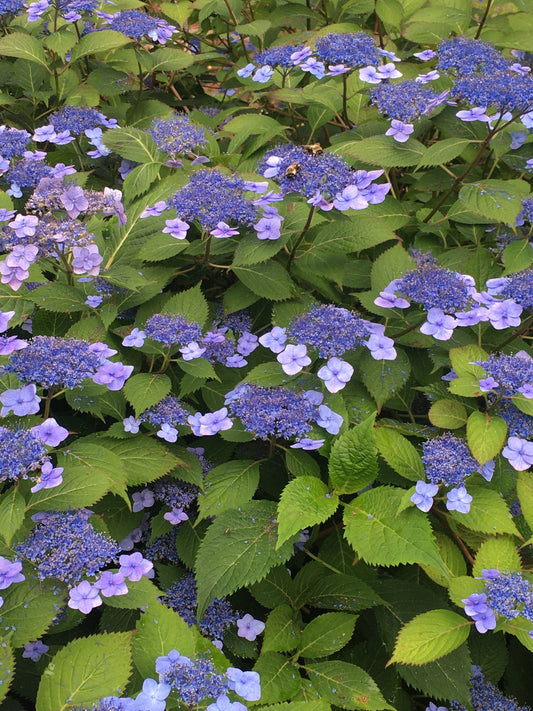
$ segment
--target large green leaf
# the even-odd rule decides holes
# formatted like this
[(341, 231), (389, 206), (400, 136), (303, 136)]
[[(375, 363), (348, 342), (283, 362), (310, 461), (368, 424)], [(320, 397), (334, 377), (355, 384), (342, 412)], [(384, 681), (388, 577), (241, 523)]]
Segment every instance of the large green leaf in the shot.
[(131, 670), (131, 647), (132, 631), (97, 635), (76, 639), (70, 642), (55, 655), (42, 676), (37, 696), (36, 711), (63, 711), (75, 704), (83, 705), (90, 704), (103, 696), (112, 695), (120, 695), (128, 683)]
[(5, 36), (0, 39), (0, 55), (21, 58), (41, 65), (49, 71), (49, 62), (41, 44), (37, 39), (29, 35), (18, 32), (14, 32)]
[(408, 563), (417, 563), (431, 565), (447, 573), (433, 538), (431, 527), (426, 516), (413, 506), (396, 513), (404, 497), (404, 490), (382, 486), (362, 494), (346, 506), (344, 517), (346, 538), (358, 554), (369, 564), (391, 566)]
[(210, 470), (206, 477), (204, 487), (205, 493), (198, 495), (199, 520), (208, 517), (217, 516), (224, 511), (230, 509), (235, 509), (251, 500), (257, 488), (259, 481), (259, 464), (251, 460), (237, 460), (224, 463)]
[(411, 367), (409, 359), (406, 354), (402, 349), (397, 349), (397, 356), (395, 360), (375, 360), (369, 350), (364, 349), (360, 361), (359, 365), (363, 382), (378, 405), (380, 407), (390, 398), (402, 389), (409, 378)]
[(422, 163), (426, 149), (421, 143), (412, 138), (405, 143), (398, 143), (392, 137), (380, 136), (375, 136), (357, 141), (343, 142), (338, 149), (343, 155), (374, 165), (386, 167), (401, 167), (414, 166)]
[(256, 295), (275, 301), (287, 299), (291, 297), (295, 288), (291, 279), (281, 265), (273, 261), (260, 264), (243, 266), (236, 266), (231, 269), (241, 282)]
[(362, 709), (370, 711), (382, 711), (395, 708), (386, 702), (374, 680), (362, 669), (352, 664), (342, 661), (326, 661), (308, 664), (304, 667), (308, 674), (310, 681), (308, 692), (323, 698), (337, 707), (345, 709)]
[(315, 581), (307, 591), (305, 598), (305, 605), (323, 609), (342, 609), (346, 611), (355, 612), (381, 604), (383, 601), (380, 597), (367, 583), (353, 575), (336, 574), (318, 575)]
[(311, 476), (301, 476), (289, 482), (283, 490), (278, 508), (278, 520), (279, 524), (277, 548), (281, 547), (286, 541), (304, 528), (313, 526), (326, 520), (335, 513), (339, 503), (338, 495), (329, 493), (327, 486), (318, 478)]
[(68, 452), (64, 452), (62, 457), (58, 456), (57, 464), (64, 468), (62, 484), (50, 489), (43, 489), (31, 495), (29, 506), (30, 510), (65, 510), (90, 506), (102, 498), (112, 487), (114, 482), (124, 484), (126, 479), (126, 473), (121, 471), (122, 467), (121, 460), (112, 452), (101, 445), (85, 442), (78, 442), (70, 448)]
[(479, 532), (493, 534), (505, 533), (519, 535), (506, 503), (497, 491), (490, 489), (483, 485), (467, 484), (468, 493), (473, 497), (469, 513), (460, 513), (452, 510), (451, 514), (456, 521), (466, 527)]
[(15, 487), (11, 487), (0, 496), (0, 534), (8, 546), (14, 535), (21, 525), (24, 519), (25, 507), (25, 501), (23, 496), (19, 493)]
[(297, 621), (295, 612), (289, 605), (281, 604), (274, 608), (269, 614), (267, 619), (263, 636), (262, 653), (271, 651), (278, 652), (288, 652), (294, 650), (298, 645), (298, 641), (300, 633), (300, 626)]
[(209, 528), (200, 546), (196, 561), (196, 573), (198, 584), (198, 617), (201, 618), (208, 604), (215, 598), (231, 594), (241, 587), (252, 584), (262, 579), (271, 568), (285, 562), (293, 553), (293, 546), (296, 536), (284, 543), (280, 548), (276, 550), (277, 532), (276, 507), (275, 502), (265, 501), (252, 501), (236, 510), (230, 510), (220, 514)]
[(145, 410), (151, 407), (162, 400), (171, 391), (171, 382), (168, 376), (163, 374), (143, 373), (139, 373), (128, 379), (124, 386), (124, 393), (129, 402), (134, 408), (136, 416)]
[(9, 690), (12, 681), (14, 677), (15, 667), (15, 661), (12, 647), (8, 641), (3, 641), (0, 647), (0, 703), (4, 700)]
[(362, 489), (373, 481), (378, 473), (378, 466), (376, 449), (374, 445), (373, 431), (375, 416), (373, 415), (360, 424), (336, 438), (331, 449), (329, 464), (329, 475), (335, 491), (340, 494), (354, 493)]
[(203, 327), (208, 317), (208, 305), (206, 300), (199, 285), (189, 289), (175, 294), (165, 302), (163, 309), (164, 313), (180, 314), (186, 317), (190, 321), (197, 323)]
[(380, 454), (391, 467), (401, 475), (410, 480), (415, 481), (425, 478), (424, 467), (420, 455), (410, 441), (396, 430), (389, 428), (379, 427), (374, 429), (374, 440)]
[(103, 140), (106, 147), (115, 152), (122, 157), (135, 162), (144, 163), (153, 163), (155, 162), (164, 163), (166, 159), (166, 155), (158, 151), (155, 143), (147, 133), (139, 129), (132, 127), (108, 130), (105, 134)]
[(274, 704), (280, 702), (290, 699), (296, 695), (300, 688), (302, 680), (299, 673), (296, 663), (282, 654), (275, 652), (264, 652), (260, 657), (253, 669), (260, 674), (261, 682), (261, 702), (270, 703)]
[(522, 208), (522, 199), (529, 194), (529, 185), (523, 180), (486, 180), (482, 182), (465, 185), (460, 189), (458, 202), (469, 211), (494, 220), (496, 222), (503, 222), (514, 227), (518, 214)]
[[(168, 450), (165, 445), (145, 435), (140, 435), (122, 440), (107, 438), (100, 439), (106, 448), (120, 458), (127, 486), (134, 486), (157, 479), (175, 469), (180, 464), (186, 464)], [(194, 455), (190, 458), (194, 464)]]
[(467, 423), (467, 438), (468, 444), (473, 455), (482, 466), (497, 455), (503, 447), (507, 433), (507, 425), (503, 418), (476, 411), (469, 416)]
[(71, 57), (71, 61), (73, 62), (83, 57), (110, 51), (129, 43), (132, 40), (121, 33), (111, 30), (99, 30), (101, 31), (91, 33), (84, 35), (72, 50)]
[(173, 649), (177, 649), (183, 656), (194, 657), (196, 652), (196, 632), (177, 613), (160, 602), (151, 602), (148, 609), (143, 612), (136, 626), (137, 629), (133, 639), (133, 660), (140, 674), (145, 678), (154, 676), (154, 666), (156, 658), (160, 656), (165, 656)]
[(351, 640), (357, 618), (355, 615), (343, 612), (330, 612), (317, 616), (308, 623), (302, 632), (298, 649), (300, 655), (308, 658), (328, 656), (343, 648)]
[(401, 630), (398, 636), (391, 662), (418, 665), (433, 661), (451, 652), (465, 642), (469, 634), (471, 622), (468, 618), (448, 610), (433, 610), (419, 615), (405, 625)]
[(40, 582), (26, 574), (26, 580), (13, 584), (8, 588), (2, 591), (4, 602), (1, 612), (2, 624), (5, 633), (10, 632), (10, 643), (15, 648), (21, 647), (25, 644), (40, 638), (50, 626), (63, 602), (63, 595), (59, 589), (55, 580), (53, 585), (50, 581)]

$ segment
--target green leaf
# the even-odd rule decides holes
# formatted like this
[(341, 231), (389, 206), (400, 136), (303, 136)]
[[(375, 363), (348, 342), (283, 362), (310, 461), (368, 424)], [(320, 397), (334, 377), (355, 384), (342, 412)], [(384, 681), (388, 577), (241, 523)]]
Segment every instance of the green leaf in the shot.
[(134, 409), (137, 417), (145, 410), (151, 407), (162, 400), (171, 391), (171, 382), (169, 377), (163, 374), (140, 373), (128, 379), (125, 384), (123, 390), (126, 397)]
[(505, 533), (519, 535), (506, 504), (497, 491), (490, 489), (483, 485), (468, 484), (468, 492), (473, 498), (469, 513), (463, 514), (453, 510), (451, 514), (456, 521), (466, 527), (479, 532), (493, 534)]
[(397, 663), (419, 665), (439, 659), (457, 648), (467, 640), (472, 623), (465, 617), (448, 610), (432, 610), (419, 615), (405, 625), (400, 631), (390, 663)]
[(259, 603), (265, 607), (272, 609), (280, 604), (285, 604), (292, 605), (293, 600), (296, 595), (294, 583), (290, 573), (284, 565), (273, 568), (263, 580), (250, 587), (250, 592)]
[(28, 294), (26, 298), (34, 302), (41, 308), (47, 311), (71, 313), (90, 310), (90, 307), (85, 304), (86, 294), (80, 289), (76, 287), (67, 285), (56, 281), (39, 287)]
[(325, 699), (337, 707), (345, 709), (363, 709), (371, 711), (395, 710), (392, 706), (387, 703), (373, 679), (362, 669), (352, 664), (342, 661), (327, 661), (305, 665), (312, 686), (307, 691)]
[(329, 464), (329, 475), (335, 491), (340, 494), (357, 492), (369, 484), (377, 477), (378, 467), (376, 449), (374, 445), (373, 431), (375, 416), (372, 415), (360, 424), (336, 438), (331, 449)]
[(473, 376), (478, 379), (484, 377), (485, 372), (482, 366), (473, 364), (476, 361), (486, 361), (489, 357), (488, 353), (481, 348), (474, 344), (470, 344), (459, 348), (454, 348), (449, 351), (449, 354), (452, 367), (458, 376)]
[(501, 450), (505, 441), (507, 433), (507, 425), (503, 418), (496, 416), (490, 417), (489, 413), (483, 413), (476, 411), (470, 414), (467, 424), (467, 441), (473, 455), (482, 466), (487, 462), (495, 457)]
[(56, 616), (63, 601), (61, 593), (53, 590), (57, 587), (57, 581), (38, 582), (33, 576), (26, 575), (26, 579), (2, 591), (4, 602), (2, 609), (2, 625), (5, 632), (10, 632), (10, 643), (15, 648), (21, 647), (25, 644), (40, 638), (49, 627)]
[(519, 395), (514, 395), (511, 399), (514, 405), (522, 412), (528, 415), (533, 415), (533, 400), (526, 398), (521, 394)]
[(533, 264), (533, 246), (526, 240), (522, 239), (518, 239), (505, 247), (503, 257), (505, 268), (503, 275), (504, 276), (527, 269)]
[(138, 253), (139, 259), (146, 262), (154, 262), (167, 260), (183, 251), (190, 245), (186, 240), (178, 240), (167, 234), (154, 234), (140, 249)]
[[(127, 585), (128, 589), (128, 593), (124, 595), (114, 595), (105, 599), (105, 604), (118, 609), (139, 609), (145, 606), (151, 606), (158, 601), (158, 597), (164, 596), (164, 592), (158, 589), (153, 582), (145, 577), (142, 577), (141, 580), (133, 582), (128, 580)], [(111, 572), (117, 572), (116, 569)]]
[[(449, 701), (453, 700), (468, 707), (471, 702), (470, 685), (472, 661), (469, 651), (468, 644), (465, 643), (455, 650), (433, 662), (429, 662), (421, 666), (399, 665), (395, 668), (399, 675), (412, 687), (430, 698)], [(488, 644), (484, 639), (484, 645)]]
[(297, 648), (300, 634), (300, 627), (296, 619), (296, 615), (294, 611), (289, 605), (281, 604), (274, 608), (269, 614), (267, 619), (263, 636), (262, 653), (271, 652), (289, 652)]
[(196, 634), (195, 629), (191, 627), (181, 618), (179, 614), (160, 602), (153, 602), (142, 614), (136, 626), (137, 630), (133, 639), (133, 660), (139, 672), (145, 678), (154, 676), (154, 660), (160, 656), (166, 656), (172, 648), (179, 650), (180, 654), (189, 657), (194, 657), (196, 653)]
[(283, 267), (275, 261), (270, 261), (262, 264), (232, 267), (232, 270), (240, 281), (255, 294), (270, 300), (276, 301), (288, 299), (292, 296), (295, 288), (292, 281)]
[(421, 158), (419, 163), (419, 167), (426, 166), (435, 166), (444, 164), (449, 162), (460, 155), (471, 142), (466, 138), (454, 138), (442, 139), (430, 146)]
[(425, 565), (421, 566), (426, 574), (436, 583), (447, 588), (452, 578), (466, 575), (466, 565), (463, 555), (460, 550), (448, 536), (442, 532), (436, 531), (435, 536), (440, 555), (447, 571), (445, 575), (440, 569)]
[[(124, 180), (123, 189), (124, 195), (127, 202), (131, 202), (137, 197), (147, 192), (158, 177), (161, 169), (161, 164), (157, 162), (145, 163), (137, 166), (130, 171)], [(148, 259), (145, 261), (159, 261), (156, 259)]]
[(408, 439), (395, 430), (383, 427), (374, 428), (374, 440), (380, 454), (391, 467), (402, 476), (413, 481), (417, 481), (424, 478), (425, 472), (420, 455)]
[(463, 404), (455, 400), (446, 399), (442, 399), (435, 402), (431, 407), (428, 414), (429, 420), (434, 426), (446, 429), (456, 429), (465, 426), (467, 421), (467, 411)]
[(136, 486), (159, 478), (175, 469), (182, 462), (161, 443), (145, 435), (138, 435), (134, 437), (130, 436), (124, 440), (117, 440), (109, 438), (102, 438), (98, 440), (115, 455), (120, 458), (121, 468), (124, 472), (125, 482), (129, 486)]
[(208, 319), (208, 306), (199, 284), (192, 288), (174, 295), (164, 304), (163, 311), (165, 313), (180, 314), (186, 317), (190, 321), (197, 323), (202, 327)]
[(383, 603), (382, 599), (367, 583), (352, 575), (332, 574), (318, 576), (307, 592), (305, 604), (309, 606), (324, 609), (342, 609), (351, 612), (356, 612)]
[(199, 513), (198, 520), (211, 516), (216, 516), (229, 509), (235, 509), (251, 500), (254, 495), (259, 483), (259, 464), (251, 460), (237, 460), (224, 463), (210, 470), (206, 476), (204, 485), (205, 493), (199, 495), (198, 500)]
[(335, 513), (339, 503), (338, 495), (330, 494), (326, 485), (318, 478), (311, 476), (300, 476), (288, 483), (282, 493), (278, 508), (278, 519), (279, 523), (278, 536), (276, 547), (278, 549), (290, 538), (304, 528), (313, 526), (326, 520)]
[(330, 612), (318, 616), (311, 620), (302, 631), (298, 649), (300, 655), (308, 658), (328, 656), (343, 648), (350, 640), (354, 630), (357, 617), (351, 614), (342, 612)]
[(119, 479), (122, 467), (121, 460), (112, 452), (99, 445), (78, 442), (63, 453), (63, 458), (58, 457), (57, 465), (63, 467), (63, 482), (55, 488), (49, 489), (43, 489), (33, 494), (29, 502), (29, 510), (54, 510), (61, 511), (89, 506), (101, 499), (111, 488), (113, 484), (113, 479)]
[(212, 364), (204, 358), (196, 358), (190, 361), (186, 361), (182, 359), (178, 360), (178, 365), (182, 371), (196, 378), (209, 379), (209, 378), (219, 380), (219, 379)]
[(15, 487), (11, 487), (0, 496), (0, 534), (8, 546), (9, 546), (14, 535), (20, 527), (24, 519), (25, 509), (25, 501), (23, 496), (19, 493)]
[(143, 58), (149, 66), (149, 70), (153, 72), (158, 71), (178, 71), (186, 68), (190, 66), (194, 63), (194, 55), (188, 53), (176, 48), (166, 46), (149, 53), (145, 51)]
[(522, 198), (526, 197), (529, 192), (529, 186), (525, 181), (517, 180), (486, 180), (481, 182), (464, 185), (459, 192), (459, 202), (469, 211), (497, 222), (503, 222), (514, 227), (518, 215), (522, 208)]
[(473, 376), (459, 376), (450, 382), (449, 387), (450, 393), (464, 397), (478, 397), (481, 393), (479, 383), (479, 377), (477, 378)]
[(63, 711), (75, 704), (83, 705), (90, 704), (103, 696), (121, 694), (129, 680), (131, 668), (131, 631), (96, 635), (77, 639), (70, 642), (55, 655), (42, 676), (37, 696), (36, 711)]
[(232, 510), (221, 513), (209, 528), (200, 546), (196, 561), (196, 573), (198, 585), (198, 615), (200, 619), (211, 600), (231, 594), (241, 587), (252, 584), (262, 579), (271, 568), (283, 563), (292, 556), (295, 537), (276, 549), (277, 533), (276, 506), (274, 502), (254, 500), (242, 506), (239, 511)]
[(246, 374), (246, 382), (264, 386), (281, 385), (286, 382), (287, 377), (281, 368), (279, 362), (275, 362), (265, 363), (254, 367)]
[(374, 165), (386, 167), (405, 167), (418, 165), (422, 162), (426, 149), (421, 143), (411, 138), (407, 143), (398, 143), (391, 137), (379, 136), (359, 140), (343, 142), (335, 151), (341, 152), (344, 158), (349, 157)]
[(515, 541), (510, 537), (506, 536), (502, 536), (497, 538), (488, 538), (480, 547), (476, 554), (475, 563), (473, 567), (472, 574), (475, 578), (481, 577), (483, 569), (497, 569), (501, 571), (516, 572), (520, 572), (522, 568), (520, 559)]
[(284, 135), (286, 127), (281, 124), (275, 119), (264, 114), (255, 113), (246, 113), (232, 118), (224, 127), (225, 132), (234, 134), (228, 149), (229, 153), (237, 152), (238, 148), (252, 135), (260, 136), (263, 140), (258, 144), (258, 148), (276, 135)]
[(299, 449), (288, 449), (285, 453), (285, 461), (288, 471), (296, 477), (303, 476), (311, 476), (320, 478), (320, 467), (317, 461), (313, 458), (309, 452)]
[(277, 703), (290, 699), (296, 695), (300, 688), (302, 681), (296, 664), (282, 654), (275, 652), (267, 652), (262, 654), (252, 669), (260, 674), (261, 682), (261, 703)]
[[(322, 252), (328, 254), (346, 254), (363, 250), (390, 240), (398, 240), (397, 236), (386, 222), (378, 217), (369, 217), (357, 212), (351, 216), (324, 223), (312, 231), (316, 234), (313, 240), (311, 250), (311, 255), (317, 255)], [(307, 245), (306, 251), (310, 249)]]
[(113, 50), (125, 45), (132, 41), (122, 33), (111, 30), (101, 30), (97, 33), (91, 33), (83, 36), (74, 48), (73, 48), (70, 61), (73, 62), (85, 56), (99, 54)]
[(344, 515), (345, 535), (348, 541), (359, 555), (370, 565), (394, 566), (399, 564), (414, 563), (432, 565), (447, 573), (433, 538), (431, 527), (426, 516), (415, 507), (405, 509), (396, 514), (405, 494), (404, 490), (391, 487), (378, 487), (359, 496), (346, 506)]
[[(158, 151), (155, 143), (147, 133), (139, 129), (132, 127), (107, 130), (103, 138), (103, 141), (106, 147), (115, 152), (122, 157), (140, 163), (153, 163), (155, 162), (164, 163), (166, 159), (166, 155)], [(96, 38), (95, 34), (86, 36)]]
[(6, 35), (0, 39), (0, 55), (21, 58), (41, 65), (49, 71), (49, 63), (41, 43), (35, 37), (18, 32), (14, 32)]
[(3, 641), (0, 647), (0, 703), (4, 700), (9, 690), (12, 681), (14, 677), (15, 665), (15, 661), (13, 651), (9, 641)]
[(402, 389), (409, 378), (411, 367), (409, 359), (406, 354), (402, 349), (397, 348), (397, 356), (395, 360), (375, 360), (368, 349), (364, 349), (360, 359), (359, 364), (362, 379), (364, 384), (376, 402), (379, 408), (390, 398)]
[(533, 474), (529, 471), (517, 472), (517, 495), (521, 505), (522, 513), (529, 526), (533, 529)]

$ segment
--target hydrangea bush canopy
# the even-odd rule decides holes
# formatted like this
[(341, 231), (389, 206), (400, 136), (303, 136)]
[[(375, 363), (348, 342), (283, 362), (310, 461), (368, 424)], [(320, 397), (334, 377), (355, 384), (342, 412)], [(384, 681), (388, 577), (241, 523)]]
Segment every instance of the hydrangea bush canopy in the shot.
[(0, 705), (8, 711), (330, 711), (532, 711), (530, 676), (533, 648), (533, 62), (533, 5), (527, 0), (498, 7), (492, 0), (360, 0), (354, 3), (248, 0), (143, 3), (139, 0), (0, 0)]

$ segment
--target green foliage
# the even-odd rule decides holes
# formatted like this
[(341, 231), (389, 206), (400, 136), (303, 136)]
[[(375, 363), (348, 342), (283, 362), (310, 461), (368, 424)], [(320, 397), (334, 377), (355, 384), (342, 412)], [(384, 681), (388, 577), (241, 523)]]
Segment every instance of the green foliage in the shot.
[(291, 556), (293, 544), (296, 540), (294, 536), (277, 549), (277, 522), (275, 516), (275, 505), (267, 501), (252, 501), (236, 510), (230, 510), (220, 514), (209, 528), (200, 546), (196, 561), (196, 574), (198, 582), (198, 616), (201, 617), (210, 601), (215, 598), (230, 594), (242, 586), (252, 584), (262, 579), (271, 568), (284, 562)]
[(338, 495), (329, 493), (327, 486), (321, 481), (315, 477), (309, 476), (301, 476), (288, 483), (281, 494), (278, 510), (278, 537), (277, 548), (281, 547), (286, 541), (303, 529), (323, 522), (335, 513), (339, 503)]
[(95, 635), (73, 640), (56, 654), (43, 675), (39, 688), (36, 705), (37, 711), (46, 711), (52, 708), (62, 711), (68, 708), (73, 703), (83, 704), (93, 702), (103, 695), (113, 695), (125, 687), (129, 679), (131, 668), (131, 632)]
[(403, 627), (398, 636), (391, 662), (406, 664), (419, 665), (436, 660), (448, 654), (465, 642), (469, 634), (471, 622), (466, 618), (448, 610), (432, 610), (416, 617)]
[(376, 478), (378, 470), (377, 456), (373, 437), (374, 415), (356, 427), (339, 436), (332, 446), (329, 464), (329, 473), (332, 485), (338, 494), (353, 493), (361, 490)]

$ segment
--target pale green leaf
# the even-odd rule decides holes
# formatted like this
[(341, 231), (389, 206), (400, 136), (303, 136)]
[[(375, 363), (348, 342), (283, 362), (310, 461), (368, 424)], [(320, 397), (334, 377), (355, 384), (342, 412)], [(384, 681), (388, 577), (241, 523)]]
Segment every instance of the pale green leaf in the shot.
[(306, 527), (311, 527), (326, 520), (335, 513), (339, 503), (338, 495), (330, 494), (326, 485), (318, 478), (311, 476), (300, 476), (288, 483), (283, 490), (278, 508), (278, 520), (279, 524), (277, 548), (279, 548), (290, 538)]
[(416, 481), (424, 478), (424, 467), (420, 456), (416, 449), (408, 439), (395, 430), (389, 428), (379, 427), (374, 429), (374, 440), (377, 448), (380, 454), (390, 466), (402, 476), (412, 481)]
[(467, 618), (449, 610), (433, 610), (419, 615), (409, 622), (401, 629), (396, 641), (394, 652), (390, 663), (421, 665), (439, 659), (457, 648), (466, 641), (470, 631), (471, 623)]
[(145, 410), (160, 402), (171, 391), (171, 382), (168, 376), (163, 374), (143, 373), (139, 373), (128, 379), (125, 384), (123, 390), (126, 397), (134, 409), (137, 417)]
[(317, 616), (308, 623), (302, 632), (298, 650), (301, 656), (312, 658), (328, 656), (343, 648), (350, 640), (354, 630), (357, 616), (343, 612), (330, 612)]
[(373, 431), (375, 416), (373, 415), (360, 424), (336, 438), (331, 449), (329, 464), (329, 475), (335, 491), (340, 494), (357, 492), (365, 487), (375, 479), (378, 473), (377, 453), (374, 444)]
[(198, 520), (207, 517), (216, 516), (229, 509), (235, 509), (251, 500), (257, 488), (259, 481), (259, 464), (251, 460), (235, 460), (220, 465), (210, 470), (205, 478), (204, 493), (199, 495), (198, 500), (199, 513)]
[(470, 414), (467, 424), (467, 441), (473, 455), (481, 466), (496, 456), (502, 448), (506, 439), (507, 431), (507, 425), (503, 418), (495, 416), (491, 417), (488, 413), (483, 413), (476, 411)]

